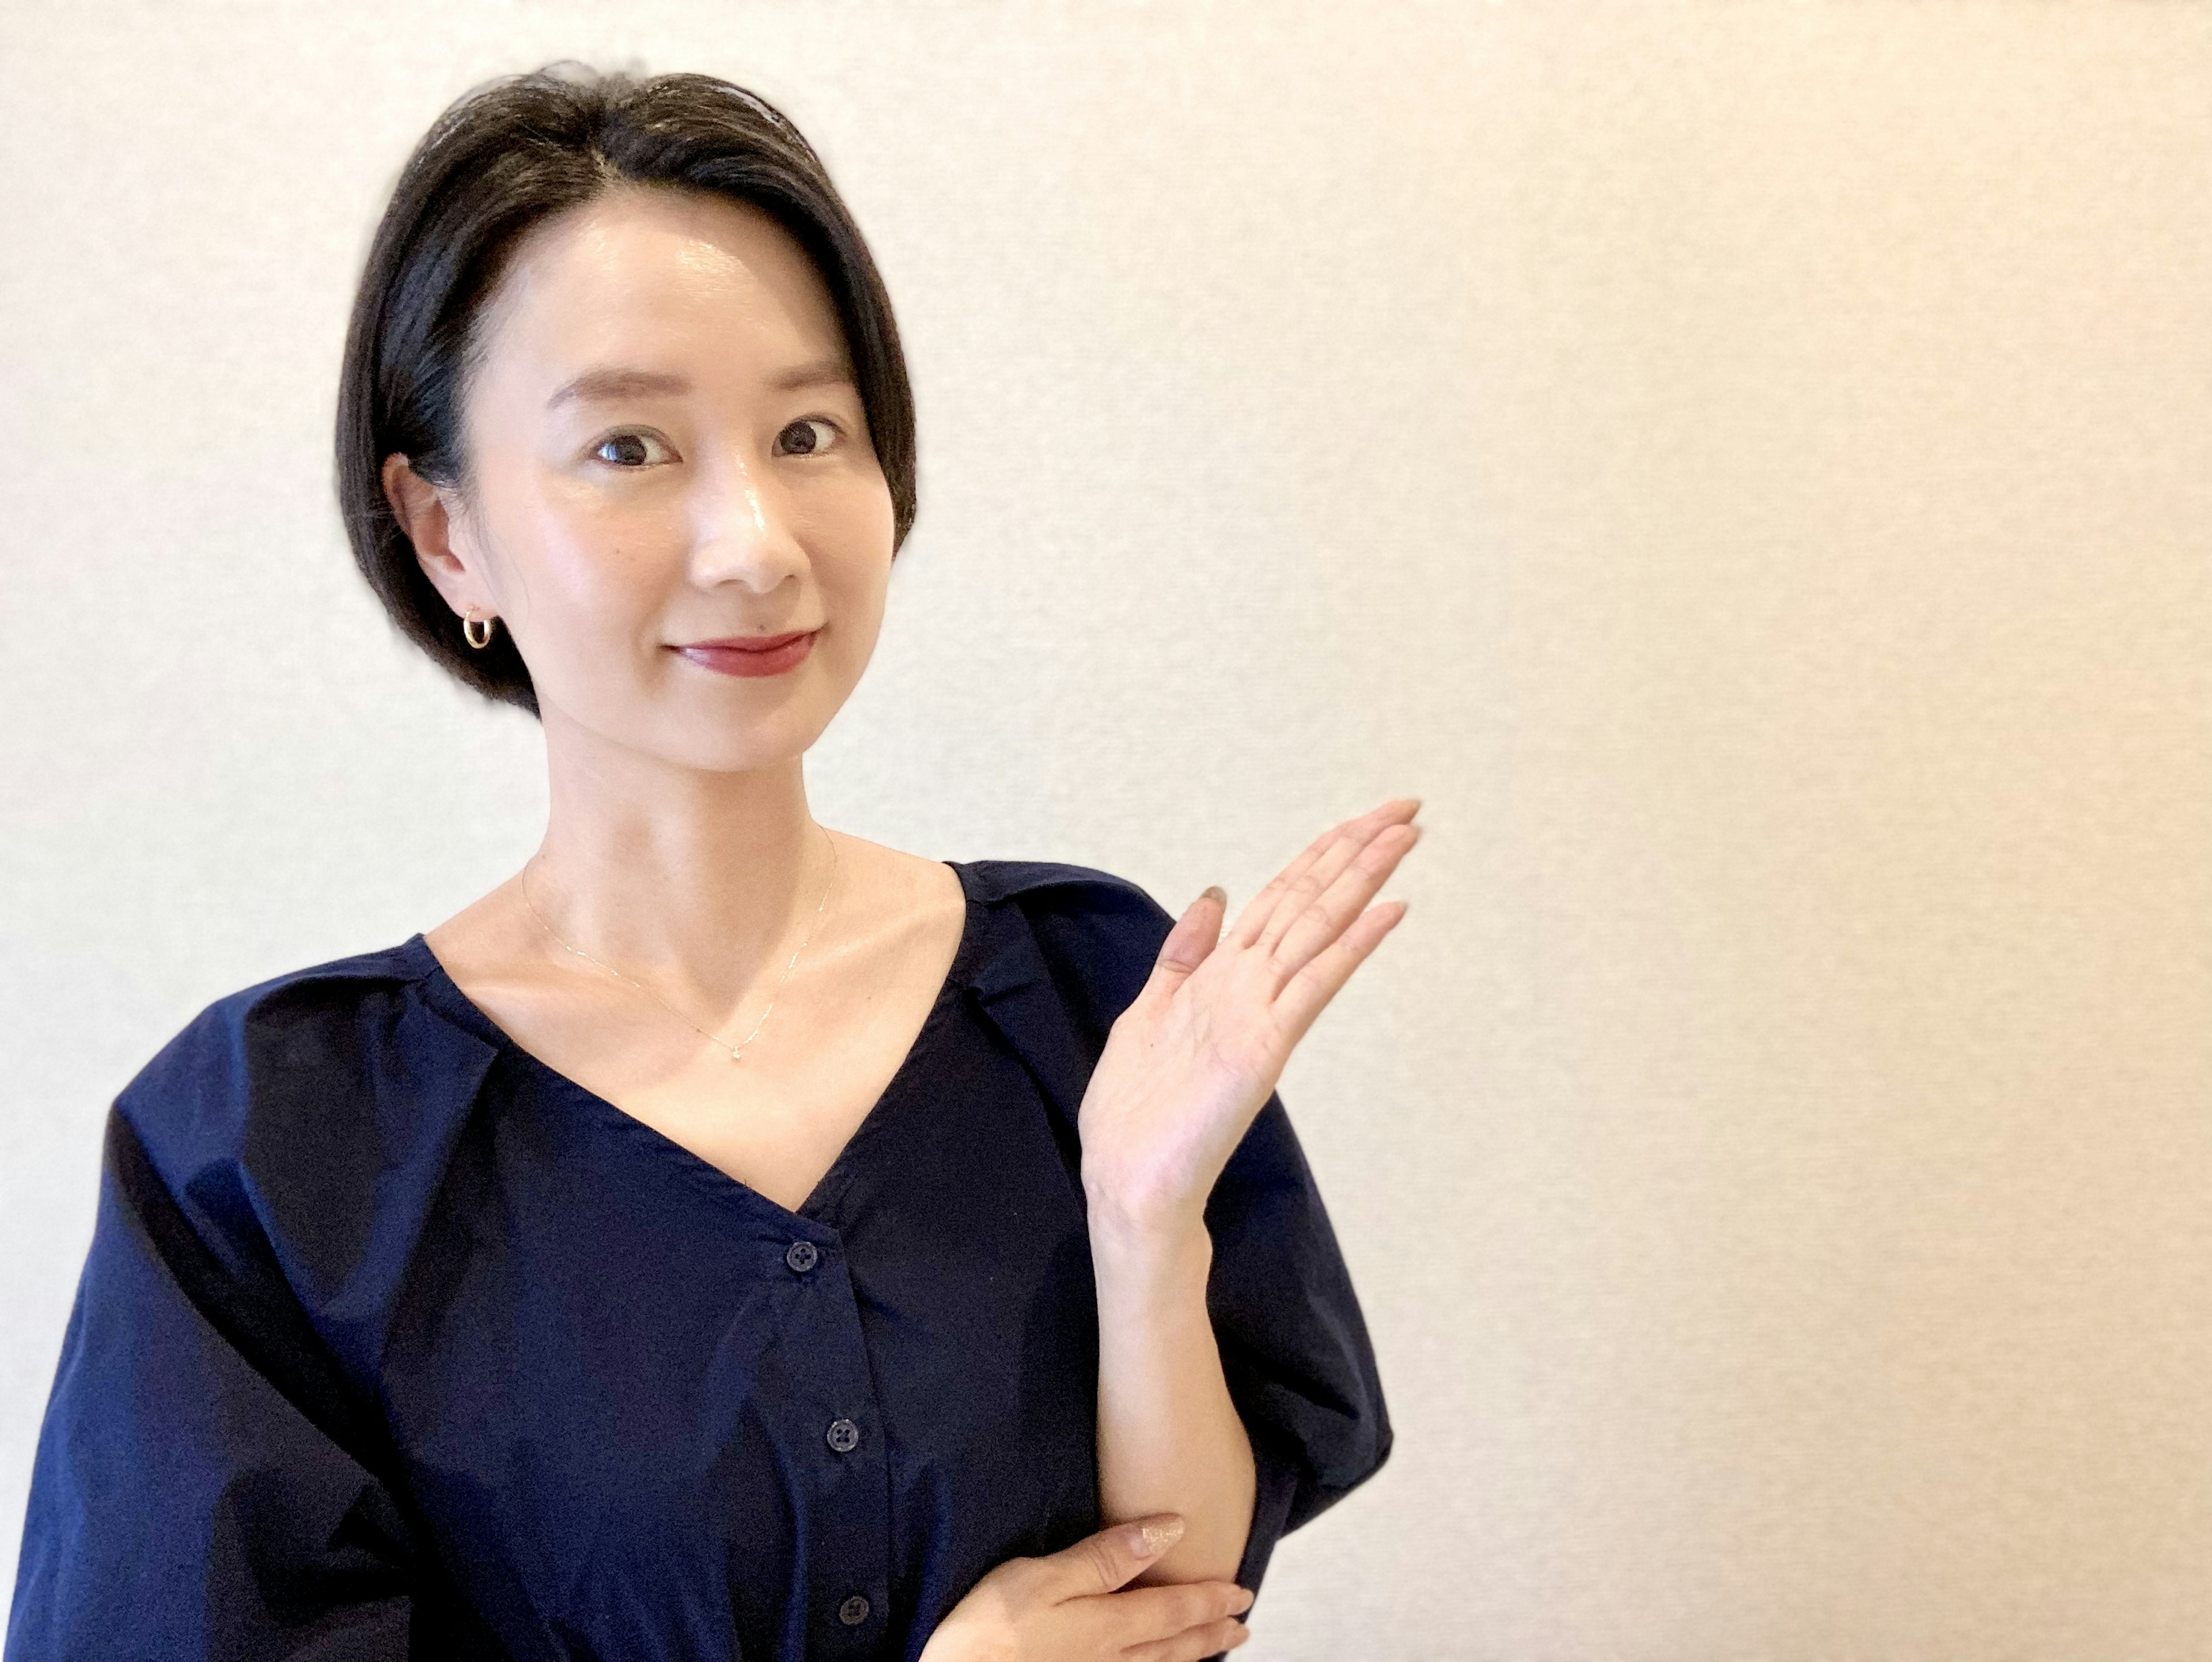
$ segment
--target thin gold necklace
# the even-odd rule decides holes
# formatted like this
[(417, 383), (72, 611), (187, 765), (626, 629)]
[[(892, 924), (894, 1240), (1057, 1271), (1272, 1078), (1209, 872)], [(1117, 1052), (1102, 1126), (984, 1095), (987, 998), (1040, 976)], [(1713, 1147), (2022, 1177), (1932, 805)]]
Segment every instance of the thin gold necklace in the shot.
[[(547, 922), (529, 895), (526, 875), (532, 861), (526, 862), (520, 879), (522, 898), (542, 928), (564, 950), (584, 958), (650, 996), (720, 1049), (727, 1043), (720, 1036), (700, 1026), (649, 987), (566, 941)], [(828, 900), (837, 871), (838, 857), (835, 842), (823, 833), (830, 843), (832, 859), (831, 870), (815, 914), (799, 947), (779, 979), (776, 990), (752, 1032), (729, 1051), (732, 1062), (741, 1060), (744, 1049), (758, 1035), (799, 957), (806, 948)]]

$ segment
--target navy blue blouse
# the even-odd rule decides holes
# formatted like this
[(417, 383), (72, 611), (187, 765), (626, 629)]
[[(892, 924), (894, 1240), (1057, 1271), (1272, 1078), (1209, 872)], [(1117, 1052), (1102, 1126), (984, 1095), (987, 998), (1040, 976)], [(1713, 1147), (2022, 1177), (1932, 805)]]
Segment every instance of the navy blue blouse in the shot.
[[(1009, 1557), (1057, 1551), (1100, 1527), (1095, 1446), (1097, 1331), (1075, 1114), (1110, 1023), (1143, 986), (1173, 918), (1135, 884), (1082, 866), (989, 860), (957, 863), (968, 915), (951, 971), (892, 1081), (804, 1205), (788, 1211), (520, 1049), (458, 989), (422, 937), (272, 978), (211, 1003), (128, 1083), (108, 1114), (96, 1222), (40, 1434), (5, 1652), (9, 1662), (142, 1659), (882, 1659), (913, 1662), (935, 1625), (986, 1571)], [(1271, 1097), (1224, 1169), (1205, 1214), (1215, 1246), (1207, 1297), (1229, 1387), (1255, 1446), (1258, 1496), (1237, 1581), (1256, 1592), (1274, 1543), (1376, 1472), (1392, 1442), (1372, 1352), (1327, 1215), (1279, 1097)]]

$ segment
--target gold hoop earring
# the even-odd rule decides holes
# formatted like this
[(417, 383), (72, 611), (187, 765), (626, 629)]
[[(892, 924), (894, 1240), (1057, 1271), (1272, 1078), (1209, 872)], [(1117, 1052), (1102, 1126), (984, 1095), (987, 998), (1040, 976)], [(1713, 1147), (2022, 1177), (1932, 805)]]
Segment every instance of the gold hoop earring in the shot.
[[(496, 620), (495, 617), (480, 619), (471, 615), (464, 618), (464, 633), (468, 644), (472, 648), (480, 649), (489, 646), (492, 638), (493, 626)], [(480, 639), (477, 631), (481, 624), (482, 635)]]

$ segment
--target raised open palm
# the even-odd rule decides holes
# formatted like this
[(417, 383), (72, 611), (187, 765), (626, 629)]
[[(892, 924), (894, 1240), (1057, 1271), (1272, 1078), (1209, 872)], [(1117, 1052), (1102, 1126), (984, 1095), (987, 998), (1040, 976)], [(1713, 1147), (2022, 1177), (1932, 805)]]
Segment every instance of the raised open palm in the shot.
[(1323, 833), (1249, 902), (1224, 934), (1225, 900), (1212, 889), (1190, 905), (1167, 938), (1147, 983), (1114, 1024), (1079, 1111), (1084, 1186), (1091, 1203), (1139, 1227), (1195, 1224), (1227, 1160), (1275, 1087), (1290, 1053), (1357, 967), (1405, 914), (1404, 902), (1367, 904), (1419, 837), (1418, 799), (1398, 799)]

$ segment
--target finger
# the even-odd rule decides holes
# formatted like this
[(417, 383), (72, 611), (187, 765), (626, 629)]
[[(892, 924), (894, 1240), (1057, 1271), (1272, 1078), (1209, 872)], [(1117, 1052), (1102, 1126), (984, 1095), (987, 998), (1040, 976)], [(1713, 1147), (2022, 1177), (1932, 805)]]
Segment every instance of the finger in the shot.
[(1324, 831), (1249, 903), (1231, 933), (1231, 939), (1240, 947), (1252, 943), (1265, 923), (1275, 899), (1310, 867), (1346, 837), (1357, 837), (1385, 822), (1394, 813), (1419, 808), (1419, 799), (1398, 799)]
[(1322, 833), (1288, 866), (1251, 898), (1224, 939), (1237, 947), (1249, 946), (1255, 940), (1271, 914), (1276, 898), (1346, 831), (1347, 826), (1339, 825)]
[(1264, 934), (1259, 945), (1271, 947), (1280, 980), (1285, 980), (1339, 936), (1349, 922), (1358, 916), (1421, 837), (1421, 827), (1411, 825), (1387, 826), (1344, 865), (1325, 888), (1273, 938)]
[(1393, 900), (1371, 908), (1355, 919), (1340, 937), (1290, 977), (1278, 995), (1273, 1008), (1278, 1020), (1293, 1045), (1301, 1040), (1320, 1013), (1342, 987), (1358, 965), (1365, 959), (1405, 915), (1407, 903)]
[(1322, 833), (1287, 867), (1256, 894), (1242, 912), (1226, 938), (1229, 943), (1242, 948), (1256, 941), (1285, 892), (1297, 884), (1307, 871), (1343, 838), (1356, 838), (1355, 848), (1385, 825), (1410, 818), (1419, 807), (1419, 799), (1396, 799)]
[(1250, 1637), (1249, 1629), (1234, 1617), (1226, 1617), (1189, 1630), (1170, 1639), (1152, 1641), (1133, 1647), (1123, 1653), (1122, 1662), (1197, 1662), (1244, 1644)]
[(1170, 995), (1209, 956), (1217, 946), (1226, 900), (1225, 892), (1218, 886), (1212, 886), (1192, 903), (1164, 941), (1152, 973), (1139, 995), (1140, 998)]
[(1111, 1595), (1108, 1601), (1114, 1608), (1115, 1635), (1121, 1643), (1130, 1645), (1170, 1638), (1250, 1608), (1254, 1594), (1232, 1581), (1215, 1580), (1126, 1589)]
[(1253, 943), (1273, 952), (1285, 934), (1302, 919), (1310, 916), (1312, 906), (1328, 891), (1330, 885), (1378, 838), (1399, 829), (1409, 813), (1364, 826), (1340, 840), (1279, 897), (1273, 913)]
[(1114, 1592), (1157, 1559), (1182, 1534), (1185, 1521), (1177, 1514), (1162, 1513), (1102, 1530), (1056, 1553), (1032, 1561), (1042, 1567), (1047, 1586), (1061, 1598)]

